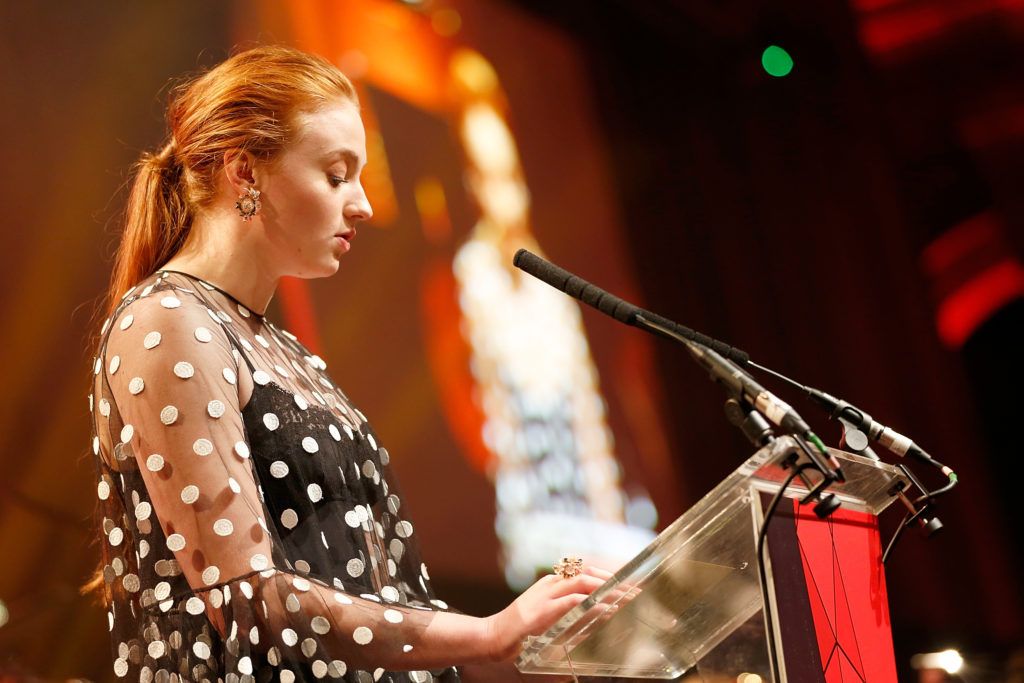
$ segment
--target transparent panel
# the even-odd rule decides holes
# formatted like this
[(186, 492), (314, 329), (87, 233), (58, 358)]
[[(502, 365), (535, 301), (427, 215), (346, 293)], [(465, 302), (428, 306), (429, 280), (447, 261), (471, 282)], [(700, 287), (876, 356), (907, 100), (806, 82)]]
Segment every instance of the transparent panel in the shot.
[[(787, 473), (777, 464), (800, 452), (794, 440), (784, 436), (756, 453), (664, 531), (654, 541), (581, 604), (541, 636), (529, 639), (516, 665), (524, 672), (670, 679), (686, 674), (685, 680), (735, 680), (740, 673), (756, 673), (770, 680), (756, 558), (756, 535), (762, 514), (754, 491), (775, 492)], [(903, 474), (885, 463), (834, 450), (848, 481), (828, 488), (849, 508), (878, 514), (894, 499), (887, 493)], [(787, 492), (787, 497), (803, 497), (808, 490), (797, 482)]]

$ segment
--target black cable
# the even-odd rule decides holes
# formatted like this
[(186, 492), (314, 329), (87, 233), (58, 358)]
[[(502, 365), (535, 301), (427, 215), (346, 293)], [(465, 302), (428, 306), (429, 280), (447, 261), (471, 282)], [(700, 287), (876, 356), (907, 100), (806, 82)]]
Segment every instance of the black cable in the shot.
[(890, 540), (885, 549), (881, 558), (881, 563), (885, 564), (893, 548), (905, 529), (911, 524), (913, 519), (918, 516), (908, 513), (904, 518)]
[(759, 574), (763, 598), (763, 609), (765, 618), (770, 661), (774, 683), (778, 683), (782, 680), (779, 673), (777, 654), (775, 643), (774, 628), (763, 552), (768, 525), (778, 506), (787, 488), (797, 476), (805, 470), (814, 468), (812, 463), (804, 463), (794, 468), (787, 477), (771, 501), (759, 530), (757, 548), (757, 558)]

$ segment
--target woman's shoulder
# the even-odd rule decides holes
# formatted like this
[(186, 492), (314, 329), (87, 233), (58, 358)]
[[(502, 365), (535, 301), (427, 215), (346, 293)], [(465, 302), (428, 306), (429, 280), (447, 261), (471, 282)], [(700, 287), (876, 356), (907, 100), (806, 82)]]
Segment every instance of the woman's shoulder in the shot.
[(202, 343), (211, 342), (224, 335), (218, 328), (229, 319), (223, 311), (219, 311), (192, 286), (187, 283), (175, 282), (158, 273), (147, 278), (126, 292), (112, 315), (104, 324), (102, 346), (106, 346), (117, 337), (132, 336), (142, 333), (144, 347), (148, 348), (175, 338), (185, 338)]

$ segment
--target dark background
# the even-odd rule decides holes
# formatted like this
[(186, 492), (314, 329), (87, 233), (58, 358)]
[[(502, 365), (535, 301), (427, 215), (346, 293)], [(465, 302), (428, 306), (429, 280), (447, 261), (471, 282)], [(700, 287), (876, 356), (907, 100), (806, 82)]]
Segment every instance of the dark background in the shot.
[[(1024, 244), (1021, 153), (1024, 143), (1024, 3), (982, 0), (656, 1), (508, 0), (457, 6), (486, 35), (488, 13), (532, 24), (573, 46), (581, 59), (613, 182), (605, 201), (617, 206), (621, 250), (645, 307), (744, 349), (759, 362), (853, 402), (915, 440), (959, 473), (962, 484), (939, 509), (946, 530), (930, 541), (909, 533), (886, 568), (898, 663), (905, 677), (910, 654), (955, 646), (993, 667), (1024, 639), (1018, 424), (1024, 309), (1020, 294), (997, 298), (961, 343), (944, 343), (936, 324), (942, 307), (997, 263), (1019, 263)], [(152, 96), (168, 77), (217, 62), (237, 39), (237, 14), (268, 13), (267, 4), (195, 4), (4, 4), (0, 9), (3, 165), (0, 201), (6, 216), (0, 267), (0, 318), (5, 322), (2, 481), (0, 485), (0, 596), (17, 618), (18, 632), (0, 626), (0, 669), (56, 677), (109, 677), (101, 613), (74, 592), (92, 562), (89, 545), (90, 465), (79, 458), (86, 435), (84, 338), (92, 310), (81, 302), (103, 290), (114, 230), (102, 231), (124, 197), (114, 194), (139, 150), (154, 146), (161, 134), (160, 102)], [(670, 449), (680, 455), (676, 506), (685, 509), (737, 465), (751, 449), (722, 417), (721, 397), (678, 348), (658, 341), (654, 346)], [(983, 241), (938, 271), (925, 267), (928, 247), (973, 221), (990, 226)], [(480, 613), (508, 597), (501, 585), (482, 586), (441, 574), (436, 581), (464, 611)], [(603, 273), (579, 261), (577, 245), (589, 240), (585, 223), (549, 245), (549, 256), (599, 284)], [(541, 177), (545, 161), (535, 150), (558, 143), (559, 130), (519, 126), (526, 177)], [(479, 47), (508, 79), (513, 115), (536, 73), (517, 69), (514, 48), (494, 55)], [(761, 51), (769, 44), (783, 45), (796, 61), (790, 76), (774, 79), (760, 68)], [(763, 379), (810, 419), (831, 444), (839, 431), (792, 391)], [(607, 335), (611, 320), (585, 310), (584, 323), (591, 338)], [(57, 463), (76, 463), (80, 485), (70, 486)], [(46, 414), (73, 416), (51, 424)]]

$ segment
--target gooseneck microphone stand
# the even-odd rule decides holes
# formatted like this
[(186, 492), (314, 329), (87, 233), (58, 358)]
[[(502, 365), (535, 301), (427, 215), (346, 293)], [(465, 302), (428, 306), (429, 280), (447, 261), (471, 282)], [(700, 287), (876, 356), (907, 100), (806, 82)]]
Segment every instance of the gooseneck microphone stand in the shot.
[[(939, 469), (948, 479), (948, 484), (930, 492), (902, 462), (897, 465), (921, 494), (912, 500), (904, 489), (904, 482), (898, 481), (889, 492), (907, 507), (908, 513), (887, 545), (881, 561), (886, 561), (903, 531), (916, 522), (929, 536), (943, 526), (936, 516), (929, 516), (937, 498), (956, 487), (958, 477), (951, 469), (933, 458), (911, 440), (875, 421), (866, 413), (847, 402), (801, 384), (752, 361), (746, 352), (631, 304), (578, 277), (524, 249), (519, 249), (512, 263), (534, 277), (624, 323), (682, 344), (711, 377), (727, 391), (726, 417), (758, 448), (775, 439), (772, 424), (792, 437), (799, 449), (778, 464), (789, 473), (766, 510), (758, 533), (757, 556), (772, 671), (776, 681), (780, 680), (763, 551), (768, 525), (789, 485), (798, 477), (808, 492), (800, 501), (801, 505), (813, 502), (815, 515), (825, 519), (840, 506), (839, 500), (825, 489), (832, 484), (845, 481), (838, 462), (808, 425), (790, 406), (760, 385), (743, 368), (757, 368), (801, 390), (842, 424), (844, 431), (842, 445), (873, 459), (879, 459), (867, 444), (870, 438), (898, 456), (907, 455)], [(808, 474), (814, 470), (821, 476), (816, 483)]]

